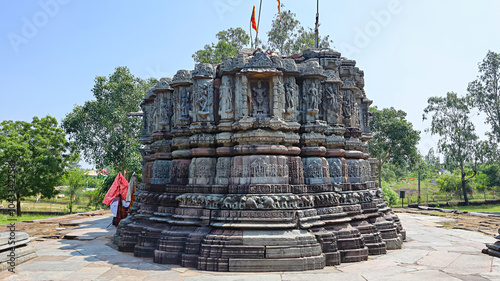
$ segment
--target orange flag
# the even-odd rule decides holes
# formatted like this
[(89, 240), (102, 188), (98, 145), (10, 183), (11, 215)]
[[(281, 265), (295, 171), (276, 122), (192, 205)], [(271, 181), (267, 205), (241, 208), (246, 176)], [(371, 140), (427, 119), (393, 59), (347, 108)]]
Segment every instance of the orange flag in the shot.
[(251, 18), (252, 28), (258, 33), (256, 21), (255, 14), (255, 7), (254, 5), (253, 10)]
[(278, 9), (280, 20), (281, 20), (280, 4), (280, 0), (277, 0), (278, 4)]

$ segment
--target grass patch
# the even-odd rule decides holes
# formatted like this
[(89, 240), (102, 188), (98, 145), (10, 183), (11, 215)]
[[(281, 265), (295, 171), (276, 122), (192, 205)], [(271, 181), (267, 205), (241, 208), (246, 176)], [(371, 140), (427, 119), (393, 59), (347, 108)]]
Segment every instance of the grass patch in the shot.
[(443, 207), (441, 208), (448, 209), (454, 209), (462, 211), (475, 212), (500, 212), (500, 205), (488, 205), (482, 204), (484, 205), (476, 206), (465, 206), (447, 207)]
[[(55, 217), (57, 217), (60, 215), (40, 215), (24, 214), (20, 217), (14, 216), (12, 217), (7, 214), (0, 214), (0, 225), (8, 224), (14, 222), (18, 222), (35, 220), (40, 219)], [(14, 219), (16, 220), (11, 220)]]

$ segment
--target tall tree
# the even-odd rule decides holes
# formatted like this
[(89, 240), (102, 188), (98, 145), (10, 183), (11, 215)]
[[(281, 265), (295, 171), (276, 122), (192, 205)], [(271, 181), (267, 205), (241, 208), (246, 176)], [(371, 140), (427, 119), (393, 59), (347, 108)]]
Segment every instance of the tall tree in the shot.
[(377, 162), (379, 186), (382, 186), (381, 180), (382, 172), (382, 168), (385, 163), (390, 163), (401, 166), (412, 166), (416, 164), (418, 160), (418, 155), (416, 146), (420, 138), (420, 132), (413, 129), (413, 125), (405, 119), (407, 114), (403, 111), (394, 109), (393, 107), (380, 110), (376, 107), (370, 108), (373, 118), (370, 125), (373, 137), (370, 143), (370, 154), (379, 161)]
[(423, 119), (425, 120), (429, 114), (432, 114), (431, 128), (426, 130), (431, 132), (431, 134), (436, 134), (440, 136), (438, 144), (440, 152), (444, 153), (449, 161), (452, 161), (458, 165), (460, 172), (462, 192), (464, 196), (465, 204), (469, 204), (467, 193), (466, 185), (477, 173), (474, 165), (473, 175), (467, 175), (466, 165), (469, 163), (476, 163), (480, 154), (478, 150), (483, 145), (478, 141), (478, 137), (475, 133), (474, 125), (470, 119), (470, 106), (466, 97), (460, 97), (455, 93), (449, 92), (446, 97), (432, 97), (428, 99), (428, 105), (424, 110)]
[(96, 76), (95, 85), (92, 90), (95, 100), (87, 101), (81, 106), (75, 106), (74, 110), (66, 115), (63, 120), (62, 125), (69, 137), (75, 141), (77, 147), (81, 152), (86, 161), (93, 164), (98, 168), (110, 167), (126, 175), (131, 171), (140, 172), (139, 136), (142, 124), (140, 119), (127, 117), (126, 113), (140, 111), (139, 106), (144, 96), (146, 89), (156, 83), (154, 79), (145, 80), (133, 76), (127, 67), (117, 67), (114, 73), (108, 76)]
[(53, 197), (56, 193), (54, 187), (60, 181), (60, 177), (64, 174), (65, 170), (78, 156), (73, 153), (72, 144), (66, 140), (66, 136), (63, 130), (57, 126), (57, 120), (50, 116), (42, 118), (34, 117), (31, 123), (20, 121), (5, 121), (0, 124), (0, 187), (0, 196), (6, 198), (9, 194), (10, 189), (14, 190), (15, 196), (17, 203), (17, 215), (21, 216), (22, 212), (20, 203), (23, 196), (32, 196), (40, 193), (45, 197)]
[(426, 156), (425, 155), (424, 160), (433, 173), (437, 173), (439, 171), (440, 167), (440, 160), (439, 156), (435, 154), (434, 150), (435, 149), (431, 147), (428, 152)]
[(486, 114), (486, 121), (490, 124), (492, 129), (490, 133), (490, 136), (495, 143), (500, 143), (500, 54), (489, 51), (481, 63), (479, 63), (479, 74), (478, 79), (468, 84), (468, 93), (471, 104)]
[(196, 63), (213, 63), (211, 64), (221, 63), (224, 57), (228, 57), (231, 56), (236, 57), (240, 49), (249, 44), (250, 37), (242, 28), (238, 27), (239, 28), (231, 28), (227, 30), (221, 31), (216, 34), (218, 41), (217, 45), (213, 43), (210, 45), (208, 44), (204, 46), (204, 49), (196, 51), (192, 56)]
[[(295, 53), (299, 53), (307, 49), (314, 48), (315, 46), (315, 35), (312, 28), (305, 28), (301, 26), (299, 21), (296, 18), (296, 14), (289, 10), (281, 12), (281, 20), (278, 14), (276, 15), (272, 22), (271, 30), (267, 33), (268, 37), (268, 48), (272, 50), (277, 50), (282, 56), (291, 55)], [(330, 46), (331, 41), (328, 36), (319, 38), (319, 48), (325, 48)]]

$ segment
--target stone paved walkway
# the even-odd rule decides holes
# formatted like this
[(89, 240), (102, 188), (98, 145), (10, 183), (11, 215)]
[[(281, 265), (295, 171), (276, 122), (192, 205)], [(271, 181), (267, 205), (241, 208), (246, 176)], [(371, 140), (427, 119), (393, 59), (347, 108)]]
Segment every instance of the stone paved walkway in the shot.
[(303, 272), (247, 273), (226, 273), (206, 272), (177, 266), (154, 264), (151, 259), (136, 258), (130, 253), (122, 253), (109, 246), (114, 230), (113, 226), (107, 227), (111, 220), (109, 216), (103, 216), (86, 218), (76, 221), (85, 224), (69, 233), (79, 240), (50, 240), (34, 243), (39, 257), (16, 267), (17, 273), (0, 272), (0, 279), (5, 280), (135, 280), (175, 280), (198, 281), (255, 280), (264, 281), (305, 280), (340, 280), (344, 281), (357, 280), (396, 280), (401, 281), (422, 280), (426, 281), (437, 280), (500, 280), (500, 259), (485, 255), (481, 253), (486, 243), (493, 243), (495, 239), (479, 233), (462, 230), (449, 230), (440, 228), (437, 223), (445, 221), (445, 218), (402, 213), (398, 215), (407, 231), (407, 240), (402, 250), (391, 251), (386, 255), (371, 257), (367, 262), (345, 264), (320, 270)]

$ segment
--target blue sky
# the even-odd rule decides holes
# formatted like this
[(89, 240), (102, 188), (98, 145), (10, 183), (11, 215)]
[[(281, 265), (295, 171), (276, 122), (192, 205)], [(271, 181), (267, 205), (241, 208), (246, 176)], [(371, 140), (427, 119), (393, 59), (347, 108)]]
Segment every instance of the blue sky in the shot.
[[(194, 65), (191, 55), (206, 44), (215, 41), (216, 32), (233, 27), (241, 27), (248, 31), (252, 5), (258, 6), (259, 0), (124, 1), (70, 0), (11, 1), (0, 0), (0, 77), (1, 101), (0, 120), (31, 120), (33, 116), (52, 115), (60, 121), (75, 105), (91, 99), (95, 76), (111, 74), (116, 66), (128, 66), (133, 74), (140, 77), (172, 77), (178, 69), (193, 69)], [(468, 84), (478, 76), (477, 65), (485, 56), (488, 50), (500, 52), (500, 1), (494, 0), (469, 1), (431, 0), (369, 0), (334, 1), (320, 0), (320, 35), (329, 35), (334, 42), (332, 46), (345, 56), (356, 60), (359, 67), (365, 71), (366, 94), (379, 107), (393, 107), (406, 111), (415, 128), (423, 131), (430, 123), (422, 121), (422, 112), (430, 96), (442, 96), (451, 90), (464, 95)], [(316, 13), (316, 0), (282, 0), (285, 10), (292, 9), (303, 26), (313, 27)], [(272, 19), (277, 11), (277, 1), (263, 0), (259, 37), (265, 41)], [(437, 139), (423, 132), (419, 149), (424, 153), (437, 144)], [(475, 117), (478, 133), (483, 134), (488, 128), (479, 117)]]

